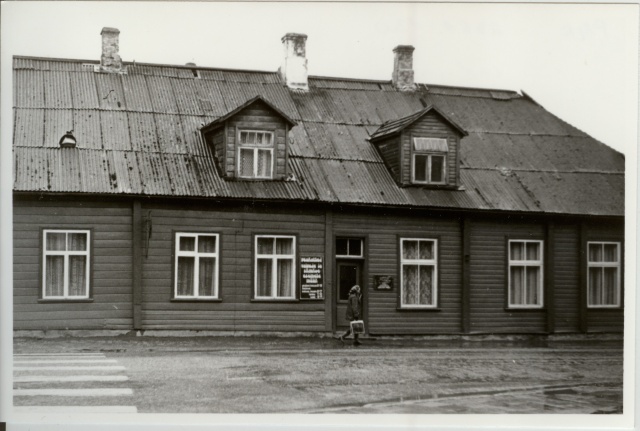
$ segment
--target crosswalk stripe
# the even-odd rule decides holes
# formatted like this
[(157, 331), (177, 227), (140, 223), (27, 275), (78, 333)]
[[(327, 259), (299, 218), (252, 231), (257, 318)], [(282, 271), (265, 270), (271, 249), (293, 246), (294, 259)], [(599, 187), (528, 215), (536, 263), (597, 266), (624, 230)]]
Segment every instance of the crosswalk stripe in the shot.
[(114, 396), (133, 395), (132, 389), (128, 388), (92, 388), (90, 389), (14, 389), (13, 394), (15, 396), (66, 396), (71, 397), (104, 396)]
[(18, 376), (13, 379), (14, 383), (61, 382), (77, 382), (100, 381), (128, 381), (128, 377), (123, 375), (74, 375), (68, 376)]
[(21, 414), (30, 413), (51, 413), (66, 414), (71, 413), (75, 414), (98, 413), (137, 413), (137, 407), (133, 406), (14, 406), (13, 409), (14, 413)]
[(95, 366), (33, 366), (35, 367), (27, 366), (23, 366), (13, 367), (13, 371), (23, 371), (46, 370), (66, 371), (85, 370), (125, 370), (125, 366), (114, 366), (108, 365), (104, 366), (99, 365)]
[(52, 356), (50, 357), (59, 356), (76, 356), (80, 357), (91, 356), (99, 356), (103, 357), (106, 356), (102, 353), (24, 353), (22, 354), (14, 354), (14, 357), (20, 357), (43, 356)]
[(37, 359), (39, 360), (14, 360), (14, 364), (45, 364), (68, 363), (117, 363), (117, 360), (113, 359), (55, 359), (43, 360)]

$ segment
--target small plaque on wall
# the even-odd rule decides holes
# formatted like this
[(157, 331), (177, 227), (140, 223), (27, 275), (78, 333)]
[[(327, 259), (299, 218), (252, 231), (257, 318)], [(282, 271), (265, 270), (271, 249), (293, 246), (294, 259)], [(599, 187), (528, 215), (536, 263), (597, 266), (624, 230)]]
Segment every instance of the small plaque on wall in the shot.
[(377, 290), (392, 290), (393, 288), (393, 277), (384, 275), (380, 275), (378, 276), (374, 276), (374, 288)]

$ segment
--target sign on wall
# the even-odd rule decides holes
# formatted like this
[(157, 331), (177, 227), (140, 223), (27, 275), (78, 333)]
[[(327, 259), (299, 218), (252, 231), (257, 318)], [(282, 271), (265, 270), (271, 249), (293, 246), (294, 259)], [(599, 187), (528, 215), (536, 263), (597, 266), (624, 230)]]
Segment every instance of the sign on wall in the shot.
[(393, 288), (393, 277), (385, 275), (381, 275), (377, 276), (374, 276), (374, 288), (377, 290), (392, 290)]
[(324, 299), (323, 294), (323, 258), (319, 256), (305, 256), (300, 258), (301, 284), (301, 291), (300, 300), (320, 300)]

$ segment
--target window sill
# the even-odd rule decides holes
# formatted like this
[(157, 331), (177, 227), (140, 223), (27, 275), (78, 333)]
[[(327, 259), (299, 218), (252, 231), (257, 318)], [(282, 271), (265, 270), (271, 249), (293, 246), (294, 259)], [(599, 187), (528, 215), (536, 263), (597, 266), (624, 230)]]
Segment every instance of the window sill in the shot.
[(46, 299), (40, 298), (42, 299), (38, 299), (38, 303), (48, 304), (59, 303), (90, 303), (94, 302), (94, 298), (69, 299)]
[(279, 298), (271, 299), (256, 299), (252, 298), (250, 301), (252, 303), (298, 303), (301, 301), (298, 299), (277, 299)]
[(222, 299), (218, 298), (173, 298), (169, 301), (171, 302), (182, 303), (211, 303), (222, 302)]
[(396, 311), (403, 312), (440, 312), (443, 310), (442, 309), (438, 307), (424, 308), (406, 308), (398, 307), (397, 306)]
[(587, 309), (589, 311), (611, 311), (611, 312), (624, 310), (622, 309), (625, 307), (621, 306), (599, 307), (593, 306), (588, 306)]
[(503, 309), (507, 312), (547, 312), (546, 308), (542, 307), (536, 308), (524, 308), (526, 307), (518, 308), (512, 308), (506, 307)]

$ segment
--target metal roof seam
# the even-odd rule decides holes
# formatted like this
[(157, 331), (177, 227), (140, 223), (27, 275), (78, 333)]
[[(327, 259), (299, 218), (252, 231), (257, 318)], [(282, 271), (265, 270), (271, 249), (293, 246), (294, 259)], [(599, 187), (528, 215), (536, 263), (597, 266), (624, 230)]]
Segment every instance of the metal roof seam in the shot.
[[(614, 171), (592, 170), (585, 169), (579, 170), (555, 170), (533, 169), (508, 168), (509, 172), (518, 172), (541, 173), (559, 173), (557, 174), (565, 173), (572, 174), (587, 173), (609, 175), (622, 175), (626, 174), (622, 171)], [(465, 166), (461, 166), (460, 169), (463, 170), (491, 171), (496, 171), (501, 172), (501, 169), (499, 167), (493, 168), (481, 167)]]

